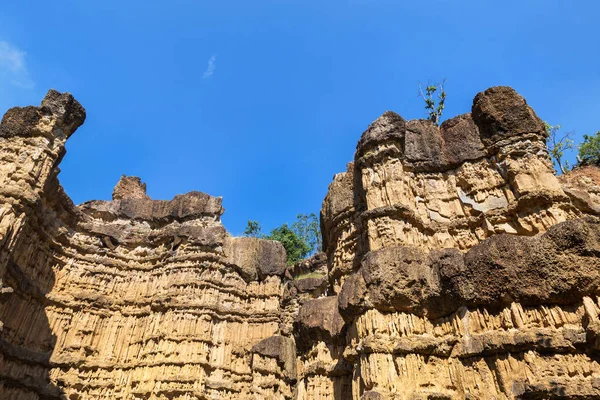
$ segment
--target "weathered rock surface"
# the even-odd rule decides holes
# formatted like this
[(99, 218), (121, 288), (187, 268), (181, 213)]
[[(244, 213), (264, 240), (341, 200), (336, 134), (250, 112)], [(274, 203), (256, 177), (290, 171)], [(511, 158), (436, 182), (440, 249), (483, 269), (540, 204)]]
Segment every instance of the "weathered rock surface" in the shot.
[(0, 315), (3, 327), (0, 337), (0, 399), (93, 399), (292, 398), (295, 378), (295, 348), (291, 336), (272, 346), (258, 345), (279, 334), (282, 288), (281, 277), (285, 269), (285, 252), (278, 242), (229, 237), (220, 221), (222, 200), (196, 191), (165, 201), (151, 200), (146, 194), (144, 184), (137, 177), (123, 177), (115, 188), (112, 201), (91, 201), (75, 207), (61, 189), (56, 177), (66, 138), (82, 123), (86, 112), (70, 95), (50, 91), (40, 107), (9, 109), (0, 126), (0, 276), (3, 294)]
[(222, 199), (195, 191), (167, 200), (151, 200), (140, 178), (122, 176), (110, 201), (91, 201), (75, 207), (56, 179), (65, 142), (85, 120), (85, 110), (71, 95), (50, 91), (39, 107), (11, 108), (0, 124), (0, 399), (435, 399), (600, 398), (600, 171), (593, 167), (580, 168), (556, 178), (547, 154), (543, 124), (522, 97), (508, 87), (495, 87), (476, 95), (471, 112), (451, 119), (438, 126), (423, 120), (407, 121), (394, 112), (386, 112), (361, 135), (353, 162), (332, 181), (321, 212), (324, 253), (288, 267), (284, 247), (273, 241), (229, 236), (221, 223)]
[(324, 243), (328, 256), (334, 287), (339, 291), (346, 275), (356, 271), (360, 266), (359, 259), (368, 252), (391, 246), (409, 246), (426, 250), (448, 248), (465, 251), (495, 234), (503, 233), (533, 236), (560, 222), (581, 216), (583, 211), (566, 194), (554, 173), (546, 151), (543, 125), (522, 97), (508, 87), (491, 88), (474, 99), (473, 112), (446, 121), (439, 127), (425, 120), (407, 121), (388, 111), (368, 128), (359, 142), (354, 162), (349, 164), (347, 172), (336, 175), (323, 204), (322, 212)]
[(584, 212), (595, 215), (600, 215), (600, 169), (593, 166), (585, 166), (573, 170), (566, 174), (559, 177), (564, 192), (569, 196), (571, 200), (578, 208)]
[[(333, 360), (351, 365), (349, 399), (444, 399), (600, 398), (600, 368), (597, 360), (600, 275), (599, 175), (597, 168), (579, 169), (559, 178), (555, 176), (546, 150), (544, 125), (521, 96), (508, 87), (495, 87), (476, 95), (471, 113), (448, 120), (438, 127), (426, 120), (408, 121), (388, 111), (368, 128), (358, 144), (355, 158), (345, 173), (335, 175), (321, 212), (324, 241), (329, 267), (329, 280), (338, 299), (338, 310), (345, 320), (344, 353), (329, 351)], [(333, 349), (341, 343), (317, 337), (304, 346)], [(339, 396), (349, 389), (335, 388), (332, 370), (322, 370), (320, 377)]]

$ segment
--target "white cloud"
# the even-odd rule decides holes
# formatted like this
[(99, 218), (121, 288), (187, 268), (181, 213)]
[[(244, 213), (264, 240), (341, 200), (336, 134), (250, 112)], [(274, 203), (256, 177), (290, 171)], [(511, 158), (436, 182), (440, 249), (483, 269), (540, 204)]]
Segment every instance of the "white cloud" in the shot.
[(5, 41), (0, 41), (0, 81), (6, 81), (12, 85), (27, 89), (30, 89), (34, 87), (34, 83), (30, 77), (25, 61), (26, 53), (15, 47)]
[(209, 78), (213, 75), (216, 68), (216, 63), (215, 65), (216, 60), (216, 56), (214, 54), (208, 61), (208, 63), (207, 68), (203, 74), (203, 79), (205, 79)]

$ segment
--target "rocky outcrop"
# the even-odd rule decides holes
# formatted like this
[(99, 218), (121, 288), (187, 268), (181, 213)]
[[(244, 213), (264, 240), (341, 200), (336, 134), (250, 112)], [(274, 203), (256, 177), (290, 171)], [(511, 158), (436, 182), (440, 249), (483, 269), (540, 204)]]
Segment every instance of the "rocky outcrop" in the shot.
[[(351, 398), (358, 399), (431, 399), (596, 398), (600, 396), (600, 371), (596, 361), (598, 300), (600, 292), (599, 235), (597, 169), (579, 169), (558, 179), (554, 174), (545, 145), (545, 131), (542, 123), (522, 97), (508, 87), (495, 87), (475, 96), (471, 113), (450, 119), (438, 127), (426, 120), (406, 121), (396, 113), (386, 112), (369, 127), (358, 143), (355, 159), (346, 172), (335, 176), (324, 202), (321, 215), (325, 248), (328, 256), (329, 279), (338, 302), (338, 311), (345, 320), (345, 347), (338, 361), (352, 365)], [(316, 336), (307, 346), (340, 346), (340, 341)], [(323, 371), (323, 378), (334, 376), (328, 371)]]
[(597, 204), (600, 204), (600, 169), (594, 166), (577, 167), (568, 173), (559, 177), (563, 190), (570, 198), (573, 203), (582, 211), (594, 215), (600, 215), (600, 209)]
[(467, 399), (568, 398), (591, 399), (600, 398), (600, 218), (600, 171), (593, 167), (580, 168), (556, 178), (546, 151), (544, 125), (521, 96), (508, 87), (495, 87), (476, 95), (471, 112), (436, 125), (424, 120), (407, 121), (388, 111), (370, 125), (359, 140), (354, 160), (332, 181), (321, 211), (324, 252), (288, 267), (284, 248), (277, 241), (230, 237), (219, 220), (224, 211), (220, 198), (194, 191), (168, 200), (151, 200), (140, 177), (121, 177), (110, 201), (90, 201), (75, 207), (56, 179), (66, 141), (85, 120), (85, 111), (71, 95), (50, 91), (39, 107), (11, 108), (0, 124), (0, 398), (7, 399)]
[(145, 186), (138, 177), (123, 177), (114, 190), (112, 201), (91, 201), (75, 207), (61, 189), (56, 177), (65, 141), (83, 121), (86, 111), (69, 95), (50, 91), (40, 106), (11, 109), (2, 120), (0, 142), (0, 274), (4, 295), (0, 313), (3, 329), (0, 335), (0, 397), (4, 399), (71, 398), (151, 398), (155, 399), (226, 398), (291, 398), (295, 379), (295, 346), (291, 336), (266, 347), (264, 343), (279, 333), (282, 278), (286, 266), (285, 252), (280, 243), (264, 240), (230, 237), (221, 224), (222, 200), (196, 191), (165, 201), (152, 200), (146, 195)]

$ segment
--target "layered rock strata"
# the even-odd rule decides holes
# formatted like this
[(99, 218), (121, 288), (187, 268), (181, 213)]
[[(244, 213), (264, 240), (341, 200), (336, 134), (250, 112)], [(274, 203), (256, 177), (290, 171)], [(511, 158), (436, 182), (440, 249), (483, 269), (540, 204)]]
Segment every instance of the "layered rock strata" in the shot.
[[(275, 241), (230, 237), (221, 224), (222, 200), (197, 191), (178, 196), (169, 201), (150, 200), (139, 178), (123, 177), (113, 192), (113, 201), (91, 201), (75, 207), (58, 184), (57, 175), (66, 140), (85, 119), (85, 110), (70, 95), (50, 91), (39, 107), (13, 108), (6, 113), (0, 126), (0, 269), (3, 296), (0, 317), (3, 327), (0, 337), (0, 399), (101, 399), (142, 399), (291, 398), (295, 373), (295, 349), (292, 338), (273, 343), (268, 351), (258, 343), (279, 333), (282, 290), (282, 278), (286, 265), (285, 249)], [(277, 350), (292, 354), (282, 365)]]
[(433, 399), (600, 398), (600, 258), (600, 171), (594, 167), (581, 168), (556, 178), (546, 150), (544, 125), (523, 98), (508, 87), (496, 87), (476, 95), (471, 113), (448, 120), (439, 127), (425, 120), (408, 121), (387, 111), (363, 133), (347, 171), (335, 176), (322, 206), (321, 221), (325, 253), (288, 267), (284, 248), (278, 242), (229, 236), (220, 222), (222, 200), (196, 191), (166, 201), (150, 199), (140, 178), (122, 176), (110, 201), (91, 201), (75, 207), (56, 179), (66, 141), (85, 120), (85, 111), (71, 95), (50, 91), (39, 107), (11, 108), (0, 122), (0, 399)]
[[(358, 143), (355, 159), (344, 173), (336, 175), (322, 206), (323, 243), (328, 256), (329, 277), (338, 307), (333, 311), (346, 321), (336, 337), (316, 334), (328, 324), (315, 326), (309, 352), (328, 348), (329, 366), (352, 365), (345, 382), (352, 387), (335, 389), (341, 373), (334, 368), (322, 369), (319, 377), (337, 398), (370, 399), (439, 399), (600, 398), (600, 366), (597, 361), (597, 327), (600, 285), (600, 227), (598, 217), (598, 173), (595, 169), (577, 170), (559, 180), (554, 174), (545, 144), (546, 133), (543, 124), (521, 96), (508, 87), (495, 87), (475, 96), (472, 112), (446, 121), (439, 127), (426, 120), (406, 121), (394, 112), (387, 112), (368, 127)], [(311, 329), (309, 317), (304, 327)]]

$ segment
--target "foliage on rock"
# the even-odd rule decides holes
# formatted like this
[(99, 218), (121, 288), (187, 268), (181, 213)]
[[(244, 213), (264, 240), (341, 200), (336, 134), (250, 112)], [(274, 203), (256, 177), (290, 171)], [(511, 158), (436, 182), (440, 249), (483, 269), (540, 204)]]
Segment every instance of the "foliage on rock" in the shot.
[[(430, 84), (426, 85), (425, 92), (419, 83), (419, 94), (425, 103), (425, 108), (428, 114), (428, 119), (438, 126), (445, 107), (445, 103), (447, 94), (444, 88), (445, 81), (435, 84)], [(435, 95), (437, 95), (437, 100), (435, 96)]]
[(578, 163), (582, 165), (600, 165), (600, 130), (593, 135), (584, 135), (584, 141), (579, 147), (578, 159)]
[(308, 255), (310, 248), (306, 242), (296, 234), (293, 230), (289, 228), (287, 224), (284, 224), (277, 228), (273, 229), (269, 235), (265, 236), (266, 239), (278, 241), (283, 245), (286, 250), (287, 256), (287, 264), (293, 264), (303, 259)]
[(570, 168), (569, 161), (564, 159), (565, 152), (574, 149), (574, 141), (572, 138), (573, 132), (567, 132), (563, 134), (560, 134), (561, 126), (557, 125), (552, 126), (546, 122), (544, 122), (546, 132), (548, 136), (546, 140), (549, 154), (556, 169), (562, 174), (566, 173)]
[(243, 235), (249, 237), (261, 238), (278, 241), (282, 243), (288, 255), (288, 264), (293, 264), (305, 258), (309, 255), (321, 251), (322, 245), (319, 223), (315, 214), (298, 214), (295, 222), (290, 226), (286, 223), (274, 229), (267, 235), (262, 233), (262, 227), (257, 221), (249, 220), (245, 229)]

